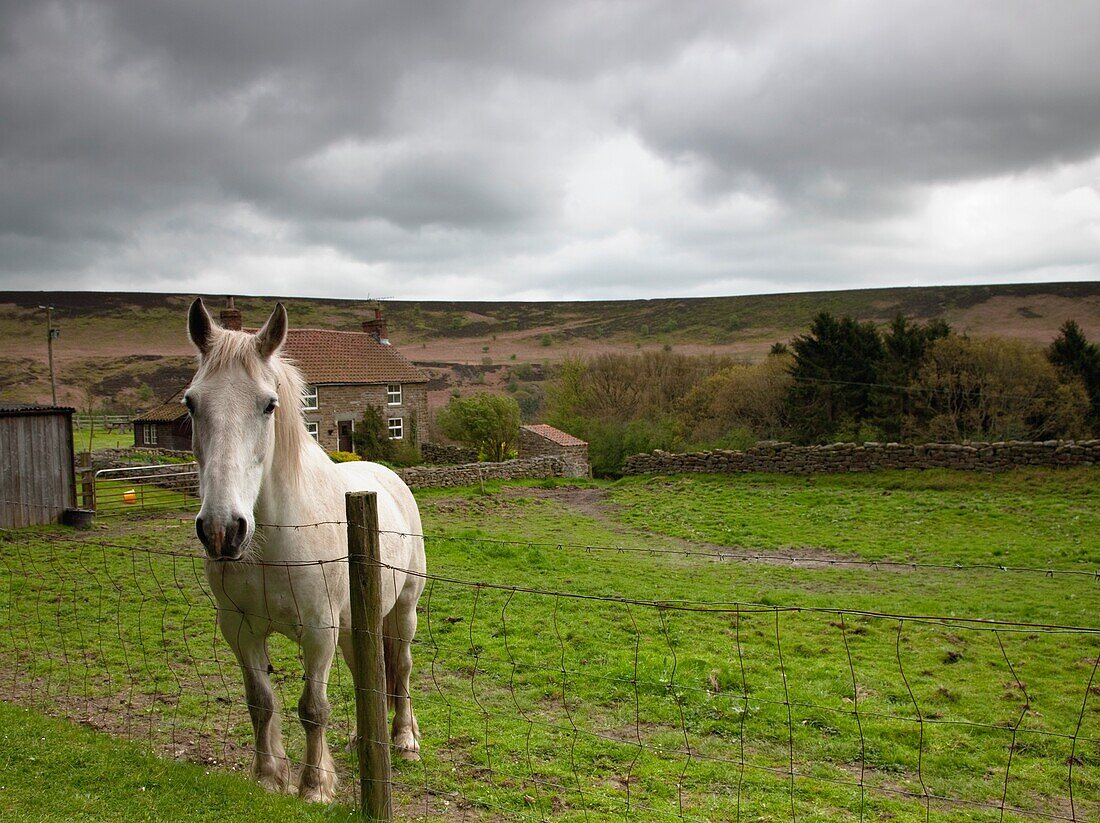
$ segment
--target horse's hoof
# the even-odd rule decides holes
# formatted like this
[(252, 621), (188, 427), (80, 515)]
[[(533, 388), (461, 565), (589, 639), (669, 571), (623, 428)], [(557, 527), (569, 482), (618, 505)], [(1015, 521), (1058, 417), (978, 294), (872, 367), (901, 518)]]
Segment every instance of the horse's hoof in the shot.
[(337, 779), (330, 760), (323, 769), (312, 770), (305, 767), (298, 776), (298, 796), (307, 802), (330, 803), (335, 799), (335, 790)]
[(259, 785), (267, 791), (273, 793), (277, 793), (292, 792), (294, 788), (291, 783), (291, 779), (289, 765), (284, 762), (273, 772), (253, 773), (254, 778)]
[(299, 791), (299, 798), (307, 802), (330, 804), (335, 800), (335, 792), (331, 789), (327, 789), (323, 787), (313, 786), (311, 787), (305, 787)]
[(413, 724), (398, 731), (393, 737), (392, 741), (394, 749), (400, 759), (414, 761), (420, 759), (417, 729)]

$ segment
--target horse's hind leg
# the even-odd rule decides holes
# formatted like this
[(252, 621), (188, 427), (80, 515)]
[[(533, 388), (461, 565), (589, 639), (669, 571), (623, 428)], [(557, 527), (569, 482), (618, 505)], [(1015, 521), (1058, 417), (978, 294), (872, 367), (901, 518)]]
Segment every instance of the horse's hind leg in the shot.
[(412, 667), (411, 643), (415, 635), (417, 624), (416, 603), (419, 596), (419, 588), (407, 585), (384, 622), (387, 690), (394, 713), (391, 738), (397, 753), (402, 759), (419, 760), (419, 730), (412, 706), (409, 680)]
[(283, 745), (275, 695), (270, 684), (270, 662), (268, 657), (266, 636), (254, 634), (249, 630), (247, 623), (239, 613), (222, 610), (219, 614), (219, 624), (224, 637), (233, 650), (242, 670), (247, 704), (254, 731), (255, 746), (252, 772), (254, 779), (269, 791), (282, 792), (290, 788), (290, 767)]
[(333, 800), (337, 778), (334, 764), (326, 742), (325, 731), (330, 715), (330, 706), (327, 696), (327, 686), (336, 646), (335, 632), (329, 629), (303, 630), (301, 642), (305, 671), (304, 688), (298, 706), (300, 719), (306, 734), (306, 751), (298, 788), (299, 796), (308, 801), (329, 803)]

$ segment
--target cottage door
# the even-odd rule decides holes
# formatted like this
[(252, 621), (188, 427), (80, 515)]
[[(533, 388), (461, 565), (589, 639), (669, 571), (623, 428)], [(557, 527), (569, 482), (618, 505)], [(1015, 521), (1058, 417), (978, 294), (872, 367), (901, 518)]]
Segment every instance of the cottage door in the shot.
[(352, 436), (353, 426), (353, 421), (349, 420), (338, 421), (338, 450), (348, 452), (353, 450)]

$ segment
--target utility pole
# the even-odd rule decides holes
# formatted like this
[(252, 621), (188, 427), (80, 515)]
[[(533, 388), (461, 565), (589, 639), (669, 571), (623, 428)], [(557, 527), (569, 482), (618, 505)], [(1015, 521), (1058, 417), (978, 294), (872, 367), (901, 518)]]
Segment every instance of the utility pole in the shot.
[(47, 332), (48, 354), (51, 388), (52, 400), (53, 406), (57, 405), (56, 383), (53, 354), (53, 340), (59, 336), (60, 330), (54, 327), (52, 323), (52, 312), (54, 307), (51, 305), (38, 307), (47, 311)]

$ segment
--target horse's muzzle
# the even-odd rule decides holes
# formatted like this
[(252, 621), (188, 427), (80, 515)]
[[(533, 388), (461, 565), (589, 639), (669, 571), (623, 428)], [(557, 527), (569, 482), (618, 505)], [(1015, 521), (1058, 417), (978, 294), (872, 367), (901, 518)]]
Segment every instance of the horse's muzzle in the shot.
[(248, 534), (248, 524), (244, 518), (240, 517), (221, 523), (209, 523), (201, 517), (196, 517), (196, 533), (210, 559), (233, 561), (242, 558)]

